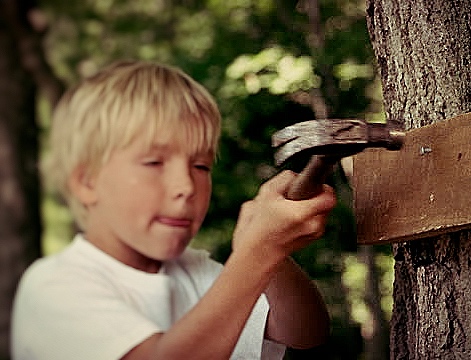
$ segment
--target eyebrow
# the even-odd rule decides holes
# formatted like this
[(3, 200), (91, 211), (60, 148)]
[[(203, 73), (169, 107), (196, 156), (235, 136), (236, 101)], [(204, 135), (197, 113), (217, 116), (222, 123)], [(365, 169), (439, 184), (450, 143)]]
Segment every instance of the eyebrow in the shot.
[[(159, 152), (166, 152), (171, 151), (174, 146), (175, 142), (174, 144), (165, 143), (153, 142), (148, 148), (143, 150), (143, 151), (148, 152), (158, 151)], [(192, 151), (186, 151), (189, 149), (184, 149), (186, 147), (184, 146), (178, 146), (177, 144), (177, 148), (180, 148), (185, 150), (185, 152), (189, 155), (196, 157), (204, 156), (205, 157), (210, 157), (214, 159), (216, 155), (215, 151), (211, 149), (203, 150), (198, 150), (194, 152)]]

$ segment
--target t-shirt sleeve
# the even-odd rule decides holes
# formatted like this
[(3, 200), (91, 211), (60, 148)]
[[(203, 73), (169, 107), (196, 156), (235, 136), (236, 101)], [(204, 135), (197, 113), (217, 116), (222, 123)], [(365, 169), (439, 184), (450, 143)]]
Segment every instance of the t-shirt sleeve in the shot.
[(121, 300), (112, 287), (103, 286), (86, 276), (70, 278), (65, 273), (45, 281), (41, 274), (41, 269), (34, 266), (23, 277), (19, 286), (14, 306), (12, 330), (12, 350), (14, 360), (49, 360), (118, 359), (151, 335), (163, 330)]

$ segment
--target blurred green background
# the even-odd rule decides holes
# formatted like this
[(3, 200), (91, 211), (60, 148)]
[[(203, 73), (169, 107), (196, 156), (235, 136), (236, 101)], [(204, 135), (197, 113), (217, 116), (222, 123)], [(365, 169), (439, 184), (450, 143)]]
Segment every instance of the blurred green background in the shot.
[[(116, 59), (135, 58), (169, 63), (180, 67), (207, 88), (216, 98), (223, 116), (223, 132), (219, 159), (213, 173), (214, 192), (210, 210), (202, 230), (194, 241), (194, 246), (208, 249), (215, 258), (223, 262), (229, 254), (231, 236), (241, 204), (255, 195), (261, 183), (276, 173), (270, 141), (273, 132), (294, 123), (315, 118), (361, 118), (370, 121), (383, 121), (381, 90), (366, 26), (364, 0), (318, 0), (314, 1), (260, 0), (40, 0), (36, 20), (44, 25), (43, 42), (47, 61), (58, 78), (66, 87)], [(392, 302), (393, 262), (389, 247), (357, 247), (351, 193), (345, 173), (338, 169), (329, 181), (337, 190), (339, 204), (332, 214), (325, 237), (293, 256), (318, 283), (328, 304), (333, 320), (332, 339), (326, 348), (304, 353), (290, 352), (288, 358), (310, 358), (321, 354), (322, 358), (341, 359), (387, 359), (388, 321), (391, 314)], [(70, 240), (75, 229), (70, 214), (44, 178), (42, 208), (44, 227), (42, 245), (45, 255), (61, 250)], [(41, 131), (42, 157), (47, 157), (47, 139), (52, 105), (46, 88), (37, 101)], [(371, 346), (381, 350), (367, 351)]]

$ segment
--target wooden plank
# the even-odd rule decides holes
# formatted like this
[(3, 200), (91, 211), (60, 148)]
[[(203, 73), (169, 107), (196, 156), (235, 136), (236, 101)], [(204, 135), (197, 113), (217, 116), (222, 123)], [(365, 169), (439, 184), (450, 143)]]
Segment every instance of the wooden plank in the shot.
[(396, 152), (384, 150), (369, 149), (353, 157), (353, 185), (357, 223), (358, 244), (373, 244), (408, 241), (463, 229), (471, 228), (471, 113), (458, 116), (454, 118), (407, 132), (403, 149)]

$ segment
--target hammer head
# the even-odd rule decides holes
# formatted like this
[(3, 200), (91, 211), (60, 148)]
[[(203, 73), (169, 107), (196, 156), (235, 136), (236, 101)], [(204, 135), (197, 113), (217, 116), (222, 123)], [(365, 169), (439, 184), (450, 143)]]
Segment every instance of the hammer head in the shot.
[(275, 161), (276, 165), (282, 165), (289, 159), (297, 158), (297, 162), (313, 155), (330, 155), (339, 158), (353, 155), (369, 147), (383, 147), (390, 150), (399, 150), (402, 146), (405, 135), (402, 131), (392, 128), (386, 124), (374, 123), (368, 123), (362, 120), (350, 119), (343, 119), (339, 120), (312, 120), (298, 123), (287, 127), (275, 133), (272, 137), (272, 146), (278, 149), (275, 155)]

